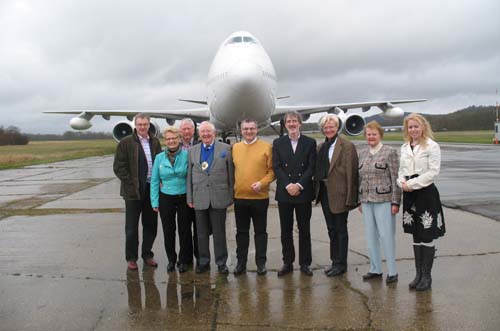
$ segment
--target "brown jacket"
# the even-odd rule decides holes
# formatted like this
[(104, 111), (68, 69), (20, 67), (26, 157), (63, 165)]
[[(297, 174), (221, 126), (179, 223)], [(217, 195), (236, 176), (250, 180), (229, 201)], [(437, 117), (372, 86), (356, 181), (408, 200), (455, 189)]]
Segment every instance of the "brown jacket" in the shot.
[[(144, 199), (146, 193), (149, 195), (149, 191), (145, 193), (147, 170), (147, 164), (142, 146), (135, 132), (133, 134), (122, 139), (117, 146), (113, 167), (114, 173), (121, 181), (120, 195), (126, 200), (139, 200)], [(150, 137), (150, 147), (152, 160), (154, 161), (156, 155), (162, 151), (160, 141), (155, 137)]]
[[(330, 162), (328, 176), (325, 184), (328, 192), (328, 200), (330, 211), (336, 214), (346, 212), (355, 208), (358, 206), (358, 158), (356, 148), (352, 142), (339, 136), (336, 141), (333, 155)], [(320, 184), (317, 178), (315, 188), (316, 203), (320, 201), (319, 192)], [(318, 145), (317, 151), (319, 151), (323, 143)]]

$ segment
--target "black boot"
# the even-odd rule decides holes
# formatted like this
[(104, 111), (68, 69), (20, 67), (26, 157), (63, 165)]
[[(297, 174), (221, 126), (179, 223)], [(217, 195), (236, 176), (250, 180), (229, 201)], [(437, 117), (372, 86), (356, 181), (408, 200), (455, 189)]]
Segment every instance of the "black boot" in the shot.
[(416, 275), (414, 280), (409, 284), (409, 288), (411, 289), (415, 289), (421, 278), (422, 257), (421, 252), (421, 245), (413, 245), (414, 255), (415, 261)]
[(435, 247), (430, 247), (422, 245), (421, 247), (422, 259), (422, 274), (420, 282), (417, 284), (416, 289), (418, 291), (425, 291), (431, 288), (432, 281), (431, 274), (432, 267), (435, 254)]

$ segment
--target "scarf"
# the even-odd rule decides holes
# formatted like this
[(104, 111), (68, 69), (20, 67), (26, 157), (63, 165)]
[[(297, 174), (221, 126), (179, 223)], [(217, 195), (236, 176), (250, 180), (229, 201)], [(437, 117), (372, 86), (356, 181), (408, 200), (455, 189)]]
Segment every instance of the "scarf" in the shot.
[(175, 149), (177, 150), (173, 150), (167, 149), (166, 153), (169, 160), (173, 168), (173, 165), (174, 167), (176, 157), (179, 151), (179, 148)]
[(328, 153), (329, 149), (336, 140), (339, 134), (337, 134), (330, 139), (326, 138), (319, 151), (317, 160), (316, 165), (315, 178), (320, 181), (327, 178), (330, 164), (330, 159), (329, 161)]

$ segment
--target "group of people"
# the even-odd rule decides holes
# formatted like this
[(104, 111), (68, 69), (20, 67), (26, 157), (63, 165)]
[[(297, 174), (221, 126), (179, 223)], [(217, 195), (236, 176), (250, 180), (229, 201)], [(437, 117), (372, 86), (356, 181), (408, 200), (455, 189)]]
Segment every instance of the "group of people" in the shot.
[[(417, 114), (411, 114), (404, 119), (403, 131), (405, 142), (401, 147), (400, 158), (395, 148), (382, 144), (383, 128), (376, 122), (369, 122), (364, 129), (368, 148), (357, 150), (353, 143), (339, 135), (339, 118), (334, 114), (325, 114), (318, 123), (325, 140), (317, 145), (316, 140), (301, 133), (302, 117), (298, 112), (289, 112), (282, 118), (288, 134), (274, 140), (272, 145), (258, 137), (258, 123), (251, 119), (244, 119), (240, 125), (242, 140), (232, 146), (216, 140), (216, 127), (206, 120), (198, 126), (199, 141), (194, 140), (195, 124), (189, 119), (182, 120), (179, 128), (168, 126), (163, 133), (166, 149), (162, 152), (159, 140), (148, 134), (150, 119), (144, 112), (135, 116), (135, 133), (119, 142), (115, 155), (114, 172), (121, 181), (121, 194), (125, 200), (126, 261), (129, 269), (136, 270), (138, 257), (138, 222), (142, 218), (143, 237), (141, 255), (146, 266), (156, 267), (152, 246), (157, 233), (157, 213), (160, 214), (168, 263), (166, 271), (186, 272), (194, 264), (196, 273), (204, 273), (210, 269), (210, 235), (213, 236), (214, 259), (220, 274), (229, 274), (225, 226), (227, 208), (233, 204), (236, 223), (236, 265), (233, 271), (235, 277), (246, 272), (249, 243), (250, 224), (253, 222), (257, 275), (266, 275), (267, 235), (267, 216), (270, 184), (276, 179), (276, 196), (280, 222), (283, 265), (277, 273), (280, 278), (294, 270), (295, 250), (293, 236), (294, 218), (298, 229), (298, 259), (301, 273), (313, 276), (310, 225), (313, 202), (321, 204), (329, 235), (331, 264), (324, 272), (330, 278), (347, 272), (348, 238), (348, 213), (357, 207), (362, 212), (370, 260), (370, 269), (363, 280), (382, 278), (380, 243), (383, 247), (388, 268), (387, 285), (398, 281), (395, 259), (395, 217), (403, 200), (403, 230), (413, 235), (416, 277), (410, 284), (411, 289), (426, 290), (431, 287), (431, 272), (435, 250), (434, 240), (445, 234), (444, 218), (438, 191), (433, 182), (440, 169), (440, 146), (432, 140), (432, 130), (425, 118)], [(176, 231), (179, 239), (179, 254), (176, 253)]]

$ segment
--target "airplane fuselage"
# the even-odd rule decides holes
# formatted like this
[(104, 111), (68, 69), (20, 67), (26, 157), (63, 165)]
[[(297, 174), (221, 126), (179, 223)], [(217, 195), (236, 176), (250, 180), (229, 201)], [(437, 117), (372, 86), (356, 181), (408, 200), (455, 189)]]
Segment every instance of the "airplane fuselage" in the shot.
[(207, 100), (210, 112), (210, 121), (215, 124), (216, 128), (223, 132), (233, 132), (237, 129), (236, 124), (247, 118), (251, 118), (257, 121), (260, 127), (270, 124), (270, 118), (276, 106), (276, 74), (272, 63), (268, 55), (257, 39), (248, 32), (234, 32), (221, 45), (210, 67), (207, 84), (208, 92)]

